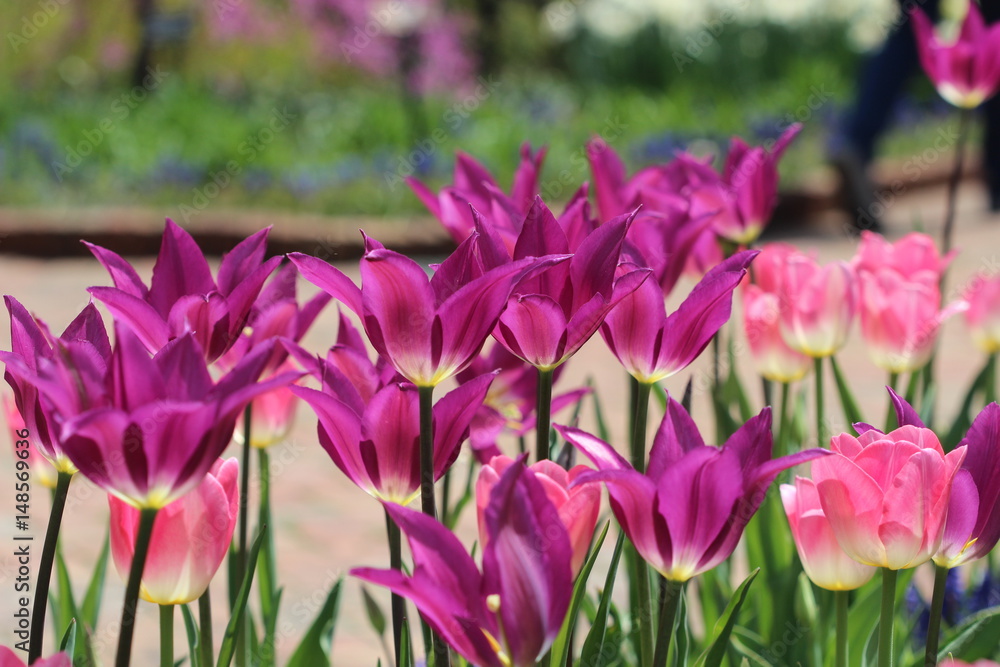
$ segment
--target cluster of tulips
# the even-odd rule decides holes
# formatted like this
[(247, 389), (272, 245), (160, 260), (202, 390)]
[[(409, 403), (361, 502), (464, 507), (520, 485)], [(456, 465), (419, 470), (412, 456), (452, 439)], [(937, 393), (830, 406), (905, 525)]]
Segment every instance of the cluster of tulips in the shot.
[[(980, 276), (952, 303), (942, 304), (941, 288), (952, 253), (940, 254), (930, 237), (913, 233), (895, 244), (866, 233), (853, 260), (820, 265), (810, 255), (780, 244), (751, 249), (776, 205), (778, 159), (801, 128), (793, 126), (772, 144), (754, 148), (735, 138), (721, 171), (690, 155), (628, 175), (620, 158), (599, 140), (588, 145), (596, 207), (585, 184), (556, 216), (537, 194), (544, 153), (526, 147), (509, 193), (473, 158), (459, 154), (452, 184), (436, 192), (414, 180), (409, 185), (459, 245), (431, 271), (366, 235), (360, 286), (323, 259), (301, 254), (266, 259), (267, 229), (248, 237), (223, 258), (215, 275), (190, 234), (168, 220), (149, 286), (126, 260), (105, 248), (88, 246), (114, 283), (88, 292), (109, 311), (113, 338), (93, 301), (57, 336), (13, 297), (7, 297), (12, 349), (0, 354), (12, 392), (11, 429), (39, 455), (16, 468), (54, 486), (54, 501), (34, 594), (27, 662), (41, 666), (92, 665), (93, 605), (69, 605), (59, 652), (42, 659), (49, 582), (67, 490), (78, 472), (109, 494), (111, 557), (127, 581), (115, 666), (129, 665), (138, 598), (160, 605), (162, 667), (174, 666), (173, 609), (183, 610), (192, 666), (274, 665), (279, 591), (271, 536), (267, 448), (286, 436), (298, 401), (316, 414), (318, 441), (344, 476), (384, 505), (391, 568), (352, 570), (352, 576), (392, 591), (392, 665), (416, 664), (412, 603), (419, 612), (426, 664), (443, 667), (457, 661), (479, 666), (723, 664), (889, 665), (915, 650), (894, 622), (900, 591), (915, 567), (932, 560), (936, 571), (925, 644), (925, 665), (997, 656), (996, 608), (943, 633), (941, 623), (949, 570), (989, 555), (1000, 537), (1000, 407), (994, 402), (1000, 337), (1000, 277)], [(597, 435), (551, 418), (593, 393), (589, 386), (552, 395), (565, 364), (598, 332), (632, 379), (627, 456)], [(946, 98), (974, 107), (1000, 84), (995, 45), (973, 5), (957, 46), (923, 34), (922, 57)], [(933, 357), (942, 320), (960, 311), (987, 358), (954, 425), (941, 438), (925, 425), (934, 411)], [(882, 430), (866, 422), (835, 359), (856, 319), (873, 362), (888, 372), (891, 415)], [(658, 384), (688, 368), (711, 344), (714, 358), (711, 394), (718, 446), (706, 445), (690, 412), (691, 382), (679, 402)], [(741, 282), (746, 349), (764, 383), (766, 404), (780, 386), (778, 420), (767, 406), (755, 416), (734, 368), (723, 374), (720, 358), (735, 358), (737, 334), (727, 323)], [(339, 582), (288, 665), (326, 665)], [(208, 585), (229, 554), (231, 619), (218, 650), (213, 641)], [(620, 531), (603, 587), (594, 595), (587, 583), (609, 529), (598, 530), (603, 488)], [(340, 303), (338, 339), (324, 356), (301, 347), (302, 337), (332, 299)], [(826, 434), (823, 387), (828, 364), (852, 433)], [(262, 483), (256, 538), (250, 542), (248, 483), (251, 446), (259, 451)], [(816, 428), (810, 436), (796, 389), (811, 368), (815, 375)], [(452, 530), (468, 500), (476, 507), (478, 542), (471, 552)], [(466, 440), (472, 458), (464, 497), (452, 499), (449, 481)], [(628, 612), (620, 612), (612, 596), (621, 555), (628, 571)], [(673, 313), (664, 304), (685, 273), (698, 281)], [(295, 294), (299, 275), (322, 290), (304, 303)], [(650, 403), (662, 406), (662, 418), (647, 448)], [(258, 611), (247, 604), (255, 572), (262, 599)], [(243, 460), (220, 458), (235, 435)], [(22, 664), (14, 651), (0, 647), (0, 665)], [(765, 593), (747, 596), (759, 571), (767, 581)], [(368, 598), (373, 625), (387, 625), (374, 599)], [(809, 463), (812, 476), (790, 478), (789, 468)], [(789, 641), (792, 618), (808, 627)], [(745, 606), (756, 621), (736, 625)], [(793, 540), (779, 526), (783, 507)], [(802, 448), (811, 438), (829, 448)], [(767, 494), (779, 476), (790, 482)], [(573, 465), (578, 452), (592, 465)], [(186, 606), (198, 601), (198, 620)]]

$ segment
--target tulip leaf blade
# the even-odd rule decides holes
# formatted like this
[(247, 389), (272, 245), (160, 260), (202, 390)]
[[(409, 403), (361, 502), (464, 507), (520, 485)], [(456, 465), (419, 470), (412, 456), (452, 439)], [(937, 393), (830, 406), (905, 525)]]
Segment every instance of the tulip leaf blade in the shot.
[(607, 635), (607, 627), (612, 594), (625, 538), (624, 532), (620, 532), (616, 542), (599, 605), (592, 625), (585, 639), (581, 652), (581, 664), (596, 667), (600, 667), (606, 663), (600, 659), (604, 654), (604, 648)]
[(107, 569), (107, 564), (110, 552), (110, 545), (109, 534), (106, 533), (101, 552), (96, 564), (80, 610), (83, 624), (88, 628), (96, 627), (100, 611)]
[(848, 424), (854, 424), (864, 421), (864, 417), (850, 388), (840, 368), (835, 356), (830, 356), (830, 362), (834, 376), (843, 412)]
[(62, 552), (61, 546), (57, 546), (55, 564), (59, 592), (59, 596), (52, 607), (56, 629), (66, 628), (61, 632), (68, 633), (71, 625), (76, 625), (73, 632), (74, 640), (73, 652), (67, 651), (72, 657), (74, 664), (89, 665), (97, 665), (93, 654), (88, 627), (84, 624), (81, 637), (80, 621), (82, 617), (73, 594), (70, 577)]
[(62, 638), (60, 644), (60, 651), (66, 652), (69, 655), (75, 655), (77, 623), (75, 618), (70, 620), (67, 629)]
[(996, 648), (996, 639), (1000, 632), (1000, 607), (994, 607), (977, 613), (966, 619), (950, 633), (947, 640), (939, 651), (939, 659), (950, 654), (956, 659), (967, 662), (984, 659), (992, 658)]
[(241, 630), (257, 562), (267, 528), (266, 526), (262, 525), (248, 555), (246, 571), (240, 588), (236, 596), (232, 614), (224, 634), (216, 667), (229, 667), (235, 654), (237, 634)]
[(198, 626), (187, 604), (179, 605), (184, 623), (189, 652), (188, 657), (191, 667), (201, 667), (201, 657), (199, 648), (200, 644), (200, 640)]
[(586, 594), (586, 584), (608, 532), (611, 521), (607, 521), (589, 556), (580, 571), (575, 582), (569, 607), (559, 632), (550, 650), (550, 665), (565, 665), (567, 656), (571, 650), (570, 641), (583, 598)]
[(361, 588), (363, 600), (369, 623), (379, 636), (383, 637), (386, 631), (387, 624), (385, 614), (371, 594), (366, 586), (362, 585)]
[(343, 580), (339, 578), (330, 591), (322, 607), (297, 648), (287, 663), (285, 667), (311, 667), (322, 664), (330, 664), (330, 652), (339, 606), (341, 589)]
[(736, 622), (736, 616), (746, 599), (749, 588), (761, 569), (756, 567), (740, 585), (733, 594), (722, 615), (716, 622), (710, 637), (708, 647), (695, 663), (695, 667), (720, 667), (729, 647), (729, 640)]

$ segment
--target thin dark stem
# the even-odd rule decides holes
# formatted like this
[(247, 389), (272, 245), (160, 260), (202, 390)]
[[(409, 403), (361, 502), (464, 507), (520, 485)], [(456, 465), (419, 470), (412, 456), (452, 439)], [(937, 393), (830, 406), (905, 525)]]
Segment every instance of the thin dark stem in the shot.
[[(889, 399), (888, 403), (886, 417), (883, 432), (888, 432), (893, 430), (893, 426), (896, 422), (896, 415), (893, 402)], [(899, 378), (899, 374), (895, 372), (890, 372), (888, 383), (889, 387), (896, 391)]]
[(174, 648), (173, 644), (174, 636), (174, 605), (159, 605), (160, 639), (160, 667), (173, 667), (174, 663)]
[[(394, 664), (398, 667), (406, 667), (400, 664), (402, 641), (402, 631), (405, 621), (406, 611), (405, 600), (393, 592), (391, 599), (391, 605), (394, 645)], [(402, 570), (401, 534), (399, 527), (387, 512), (385, 513), (387, 534), (390, 554), (390, 568), (397, 570)]]
[(116, 667), (128, 667), (130, 663), (130, 657), (135, 625), (137, 604), (143, 572), (148, 553), (153, 527), (158, 509), (143, 508), (140, 512), (140, 517), (134, 553), (129, 576), (127, 583), (122, 611), (119, 639), (115, 663)]
[(935, 667), (937, 663), (940, 632), (948, 569), (935, 564), (935, 577), (928, 625), (925, 654), (925, 667)]
[(896, 584), (898, 572), (887, 568), (883, 568), (881, 611), (879, 626), (878, 667), (891, 667), (893, 658), (893, 626)]
[(815, 389), (816, 412), (817, 442), (819, 446), (823, 446), (826, 442), (825, 413), (824, 383), (823, 372), (823, 357), (816, 357), (814, 361)]
[(773, 385), (774, 383), (766, 378), (762, 378), (762, 389), (763, 401), (765, 406), (773, 406)]
[(450, 500), (451, 472), (451, 468), (442, 476), (441, 507), (441, 516), (440, 520), (443, 525), (449, 526), (450, 514), (449, 510)]
[(199, 624), (200, 628), (199, 639), (199, 646), (201, 658), (201, 664), (207, 667), (211, 667), (214, 663), (214, 649), (210, 587), (208, 587), (199, 599)]
[(948, 182), (947, 205), (942, 235), (942, 243), (943, 253), (946, 254), (951, 250), (953, 230), (957, 204), (957, 195), (963, 169), (966, 143), (971, 116), (971, 110), (963, 109), (959, 113), (959, 126), (954, 166)]
[[(436, 517), (436, 500), (434, 490), (434, 452), (433, 419), (433, 386), (418, 386), (420, 417), (420, 464), (421, 486), (421, 501), (423, 513), (431, 517)], [(435, 667), (450, 667), (450, 656), (448, 648), (436, 633), (432, 632), (432, 645)]]
[(632, 386), (635, 397), (635, 410), (633, 416), (633, 421), (631, 449), (631, 464), (640, 474), (645, 472), (648, 412), (648, 408), (652, 385), (636, 381)]
[(661, 577), (660, 585), (661, 591), (661, 609), (656, 644), (656, 650), (653, 661), (653, 667), (665, 667), (669, 653), (677, 612), (683, 592), (683, 583), (671, 581)]
[(551, 404), (551, 400), (553, 380), (553, 371), (538, 368), (538, 375), (536, 411), (536, 461), (549, 459)]
[(28, 663), (32, 663), (41, 656), (44, 634), (49, 585), (64, 510), (72, 475), (64, 472), (59, 472), (58, 476), (41, 556), (39, 570), (33, 602)]
[(835, 591), (834, 594), (836, 610), (836, 634), (835, 667), (848, 667), (848, 613), (849, 591)]

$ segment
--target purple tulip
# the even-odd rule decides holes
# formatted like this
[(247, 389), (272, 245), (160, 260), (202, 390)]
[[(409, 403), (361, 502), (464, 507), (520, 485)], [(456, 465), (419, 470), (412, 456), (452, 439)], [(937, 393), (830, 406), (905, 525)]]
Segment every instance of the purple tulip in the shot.
[[(31, 381), (44, 365), (50, 365), (55, 357), (66, 357), (101, 369), (105, 368), (111, 355), (111, 345), (102, 318), (94, 305), (89, 303), (70, 324), (59, 338), (55, 340), (44, 324), (32, 317), (24, 306), (11, 296), (5, 296), (5, 301), (11, 320), (11, 353), (0, 353), (0, 359), (8, 364), (4, 378), (12, 388), (17, 409), (34, 439), (32, 445), (61, 472), (76, 473), (76, 468), (63, 452), (58, 437), (59, 424), (54, 421), (56, 417), (41, 400), (37, 387)], [(68, 397), (76, 409), (84, 409), (91, 396), (99, 395), (104, 388), (98, 383)], [(87, 382), (94, 374), (86, 373), (81, 376), (81, 382)]]
[(365, 236), (366, 252), (361, 262), (362, 288), (358, 288), (347, 276), (321, 259), (298, 253), (289, 256), (304, 277), (342, 302), (360, 317), (372, 346), (408, 380), (419, 387), (433, 387), (468, 366), (479, 352), (507, 304), (508, 298), (519, 281), (542, 269), (566, 259), (562, 257), (527, 258), (484, 271), (470, 266), (476, 262), (477, 235), (473, 234), (442, 264), (430, 279), (419, 265), (408, 257), (386, 249), (374, 239)]
[(959, 446), (966, 445), (966, 456), (960, 469), (954, 478), (942, 545), (933, 559), (939, 565), (950, 568), (982, 558), (991, 552), (1000, 539), (1000, 404), (991, 403), (977, 417)]
[(363, 568), (352, 570), (353, 576), (386, 587), (413, 602), (436, 633), (471, 664), (483, 667), (526, 667), (535, 665), (553, 643), (568, 610), (573, 585), (569, 565), (573, 557), (569, 537), (555, 507), (547, 497), (540, 481), (521, 463), (509, 466), (493, 489), (485, 513), (485, 530), (489, 538), (482, 555), (482, 573), (454, 534), (431, 517), (387, 503), (386, 510), (407, 536), (414, 561), (412, 577), (398, 571)]
[(91, 287), (88, 291), (108, 307), (114, 317), (128, 323), (150, 352), (156, 352), (172, 340), (189, 332), (193, 334), (208, 361), (215, 361), (235, 344), (243, 330), (255, 301), (266, 279), (280, 262), (280, 258), (264, 259), (268, 229), (258, 232), (241, 242), (222, 259), (216, 282), (207, 261), (191, 235), (167, 218), (160, 250), (153, 272), (151, 285), (147, 288), (131, 265), (116, 253), (92, 244), (85, 244), (111, 275), (115, 287)]
[(769, 407), (742, 426), (721, 448), (705, 445), (694, 422), (681, 405), (671, 398), (651, 451), (647, 474), (639, 473), (607, 443), (579, 429), (555, 426), (565, 438), (590, 458), (598, 470), (578, 477), (576, 483), (598, 480), (605, 482), (615, 517), (643, 559), (670, 581), (683, 582), (718, 565), (730, 556), (747, 524), (764, 500), (766, 489), (781, 471), (829, 453), (818, 448), (771, 460), (771, 416)]
[(107, 361), (83, 354), (62, 355), (40, 364), (37, 375), (25, 364), (8, 361), (8, 370), (36, 386), (46, 407), (60, 426), (56, 437), (65, 455), (85, 476), (101, 488), (139, 508), (161, 508), (198, 486), (230, 441), (237, 420), (247, 403), (258, 395), (295, 379), (298, 373), (283, 373), (261, 383), (255, 383), (271, 355), (271, 345), (263, 345), (250, 353), (216, 383), (212, 380), (204, 355), (192, 334), (186, 334), (170, 342), (151, 358), (140, 338), (120, 322), (116, 327), (116, 345)]
[[(541, 370), (553, 370), (578, 351), (598, 329), (609, 311), (635, 290), (651, 274), (648, 269), (635, 268), (616, 274), (625, 235), (634, 215), (620, 216), (602, 225), (583, 239), (578, 248), (572, 248), (563, 229), (539, 197), (535, 201), (524, 222), (513, 256), (515, 262), (538, 256), (574, 253), (569, 261), (553, 267), (519, 283), (493, 335), (512, 353)], [(490, 254), (495, 257), (503, 256), (503, 248), (495, 248)], [(490, 237), (482, 234), (481, 243), (489, 243)]]
[(712, 269), (698, 284), (675, 312), (667, 315), (663, 295), (656, 282), (648, 281), (627, 297), (608, 315), (602, 328), (602, 335), (611, 350), (629, 373), (641, 383), (651, 384), (670, 376), (687, 367), (703, 351), (717, 331), (730, 317), (733, 291), (743, 278), (750, 263), (756, 255), (757, 251), (742, 251)]

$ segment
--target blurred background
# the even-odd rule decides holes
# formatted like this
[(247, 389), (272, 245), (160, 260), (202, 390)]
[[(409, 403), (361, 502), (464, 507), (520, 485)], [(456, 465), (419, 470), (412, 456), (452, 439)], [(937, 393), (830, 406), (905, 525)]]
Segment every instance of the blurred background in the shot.
[[(550, 146), (541, 194), (558, 203), (589, 176), (581, 146), (598, 133), (622, 155), (630, 169), (667, 160), (684, 147), (700, 155), (723, 152), (734, 133), (756, 143), (775, 136), (794, 121), (807, 126), (782, 163), (784, 189), (822, 177), (827, 144), (852, 93), (860, 56), (881, 42), (897, 18), (893, 0), (827, 2), (819, 0), (554, 0), (107, 0), (5, 0), (0, 6), (4, 42), (0, 57), (0, 204), (66, 206), (113, 205), (154, 207), (161, 215), (184, 209), (193, 217), (209, 206), (310, 212), (328, 215), (392, 216), (424, 211), (402, 180), (412, 174), (434, 186), (449, 181), (455, 149), (471, 153), (508, 184), (522, 140)], [(928, 144), (948, 111), (922, 76), (898, 111), (882, 154), (903, 157)]]

